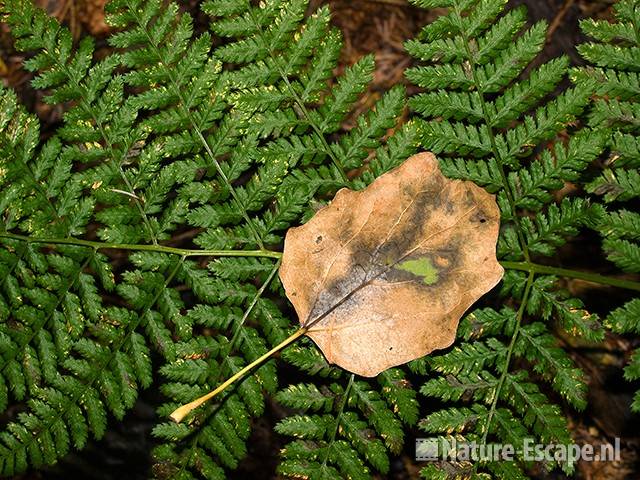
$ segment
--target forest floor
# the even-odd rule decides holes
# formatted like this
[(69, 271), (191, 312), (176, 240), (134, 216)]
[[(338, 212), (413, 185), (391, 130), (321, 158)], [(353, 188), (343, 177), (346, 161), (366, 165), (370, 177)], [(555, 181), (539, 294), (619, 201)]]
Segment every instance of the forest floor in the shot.
[[(612, 441), (616, 437), (622, 438), (622, 460), (617, 462), (579, 463), (576, 478), (587, 480), (634, 480), (640, 478), (640, 419), (629, 412), (634, 388), (622, 379), (622, 369), (637, 341), (609, 334), (604, 342), (596, 347), (570, 344), (568, 339), (562, 339), (579, 366), (585, 370), (589, 379), (589, 405), (583, 413), (567, 411), (573, 438), (579, 444), (590, 443), (596, 445)], [(375, 78), (368, 91), (343, 128), (351, 129), (359, 112), (375, 102), (383, 92), (398, 83), (406, 83), (402, 72), (413, 63), (403, 49), (403, 42), (417, 34), (420, 28), (438, 15), (439, 11), (426, 11), (408, 5), (407, 0), (310, 0), (309, 12), (328, 2), (332, 11), (333, 23), (342, 31), (345, 43), (338, 72), (366, 54), (373, 53), (376, 59)], [(151, 460), (150, 453), (153, 446), (150, 430), (156, 418), (152, 405), (157, 403), (159, 392), (148, 391), (142, 393), (138, 403), (122, 422), (113, 421), (104, 439), (91, 445), (82, 452), (70, 455), (57, 466), (45, 471), (23, 475), (21, 480), (50, 479), (126, 480), (148, 478)], [(574, 46), (586, 40), (577, 26), (583, 17), (609, 18), (612, 0), (512, 0), (509, 5), (527, 4), (530, 22), (546, 20), (550, 26), (545, 49), (536, 64), (566, 53), (575, 65), (582, 63)], [(15, 89), (28, 109), (41, 117), (44, 133), (52, 130), (61, 120), (62, 109), (42, 103), (42, 94), (30, 89), (31, 75), (22, 69), (23, 57), (15, 52), (7, 27), (0, 27), (0, 77), (5, 85)], [(272, 424), (285, 414), (273, 403), (265, 417), (256, 422), (248, 458), (232, 478), (276, 479), (274, 471), (282, 441), (273, 431)], [(36, 0), (39, 4), (66, 24), (76, 39), (88, 34), (97, 38), (99, 50), (108, 48), (105, 39), (110, 30), (104, 22), (103, 8), (104, 0)], [(607, 288), (596, 288), (578, 280), (565, 285), (573, 294), (582, 298), (594, 312), (605, 312), (625, 298)], [(593, 269), (593, 253), (599, 251), (599, 239), (594, 235), (585, 235), (563, 249), (560, 256), (572, 258), (572, 265)], [(419, 431), (407, 433), (407, 445), (404, 455), (395, 462), (387, 479), (418, 478), (419, 466), (413, 460), (413, 438), (421, 436)], [(206, 29), (206, 19), (198, 12), (198, 0), (187, 0), (180, 3), (196, 18), (197, 28)], [(564, 479), (562, 474), (531, 471), (531, 477), (538, 479)], [(280, 381), (289, 383), (286, 370)]]

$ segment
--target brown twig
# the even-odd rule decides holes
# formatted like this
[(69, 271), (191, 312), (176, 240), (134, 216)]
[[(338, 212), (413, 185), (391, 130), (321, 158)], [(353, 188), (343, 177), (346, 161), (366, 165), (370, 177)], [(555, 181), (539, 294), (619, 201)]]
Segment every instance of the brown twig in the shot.
[(379, 3), (397, 6), (401, 6), (404, 7), (408, 6), (408, 2), (405, 0), (366, 0), (366, 1), (374, 3)]
[(555, 32), (561, 24), (568, 10), (572, 7), (576, 0), (566, 0), (562, 7), (558, 12), (551, 23), (547, 32), (546, 38), (546, 42), (549, 43)]

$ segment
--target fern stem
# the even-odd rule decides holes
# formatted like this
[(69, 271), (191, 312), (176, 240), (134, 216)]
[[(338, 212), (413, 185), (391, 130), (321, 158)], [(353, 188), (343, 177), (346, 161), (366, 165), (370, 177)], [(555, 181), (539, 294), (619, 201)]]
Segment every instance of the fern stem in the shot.
[(336, 417), (335, 427), (330, 438), (328, 443), (325, 452), (323, 463), (323, 467), (326, 466), (328, 459), (331, 447), (336, 437), (339, 430), (340, 424), (344, 410), (348, 402), (349, 394), (354, 382), (354, 376), (353, 372), (350, 376), (348, 384), (344, 392), (343, 397), (338, 411)]
[[(118, 170), (122, 179), (129, 190), (136, 206), (145, 226), (148, 231), (153, 244), (158, 244), (158, 241), (147, 215), (143, 208), (139, 198), (135, 193), (135, 189), (131, 183), (127, 178), (121, 164), (118, 165)], [(103, 133), (103, 138), (107, 138), (101, 125), (99, 130)], [(108, 144), (110, 149), (112, 149), (110, 142)]]
[(147, 251), (172, 254), (188, 257), (201, 256), (232, 257), (263, 257), (280, 259), (283, 253), (266, 249), (254, 250), (217, 250), (195, 249), (185, 249), (156, 244), (129, 244), (102, 242), (71, 238), (37, 237), (27, 236), (5, 232), (0, 232), (0, 238), (7, 238), (22, 241), (29, 243), (59, 244), (74, 245), (88, 247), (100, 250), (109, 249), (117, 249), (139, 251)]
[[(508, 373), (511, 359), (516, 341), (519, 334), (520, 328), (524, 313), (535, 275), (534, 271), (530, 271), (519, 309), (517, 313), (516, 322), (511, 340), (509, 344), (506, 357), (499, 381), (496, 387), (493, 400), (488, 414), (486, 422), (483, 427), (483, 433), (480, 445), (486, 445), (487, 438), (490, 430), (491, 423), (495, 414), (499, 397)], [(474, 463), (474, 470), (478, 464)]]
[[(147, 251), (172, 254), (188, 257), (206, 256), (219, 257), (254, 257), (282, 259), (282, 252), (267, 249), (251, 250), (230, 250), (185, 249), (157, 244), (129, 244), (92, 241), (74, 238), (34, 237), (4, 232), (0, 232), (0, 239), (5, 238), (31, 243), (73, 245), (87, 247), (99, 250), (115, 249), (137, 251)], [(612, 286), (636, 291), (640, 291), (640, 282), (588, 272), (538, 264), (530, 262), (501, 261), (500, 264), (507, 269), (579, 279), (593, 283)]]
[(213, 398), (223, 391), (228, 387), (240, 379), (255, 367), (260, 365), (267, 360), (273, 355), (295, 341), (300, 337), (306, 334), (308, 329), (306, 327), (302, 327), (295, 332), (286, 339), (258, 358), (246, 366), (228, 379), (211, 392), (195, 400), (176, 409), (169, 417), (177, 423), (181, 422), (184, 417), (204, 403)]
[(593, 283), (628, 289), (636, 291), (640, 291), (640, 282), (597, 274), (593, 273), (550, 266), (537, 264), (529, 262), (518, 262), (502, 261), (501, 264), (506, 269), (525, 271), (530, 273), (554, 275), (558, 276), (583, 280)]

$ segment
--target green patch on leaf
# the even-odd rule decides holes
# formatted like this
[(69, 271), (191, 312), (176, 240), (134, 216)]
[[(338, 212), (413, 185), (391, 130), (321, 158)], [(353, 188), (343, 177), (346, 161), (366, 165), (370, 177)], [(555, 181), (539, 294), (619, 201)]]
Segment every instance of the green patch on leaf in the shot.
[(429, 258), (423, 257), (424, 258), (409, 260), (405, 261), (399, 264), (396, 268), (410, 273), (417, 276), (422, 277), (425, 284), (431, 285), (438, 281), (438, 271)]

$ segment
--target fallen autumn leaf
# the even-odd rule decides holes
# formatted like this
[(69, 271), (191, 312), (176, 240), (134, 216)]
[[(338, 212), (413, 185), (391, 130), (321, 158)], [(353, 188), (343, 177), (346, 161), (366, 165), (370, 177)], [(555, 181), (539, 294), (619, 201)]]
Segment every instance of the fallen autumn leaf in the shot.
[(471, 182), (448, 179), (441, 174), (433, 154), (423, 153), (412, 157), (395, 169), (381, 176), (363, 191), (340, 190), (330, 205), (322, 209), (306, 224), (288, 231), (279, 274), (289, 299), (294, 306), (302, 326), (323, 352), (328, 361), (359, 375), (374, 376), (387, 369), (423, 356), (436, 349), (446, 348), (453, 342), (460, 317), (480, 297), (500, 281), (504, 272), (496, 258), (495, 250), (499, 227), (499, 211), (493, 196)]
[(288, 297), (296, 309), (301, 325), (299, 330), (226, 380), (214, 390), (175, 410), (170, 417), (178, 423), (190, 412), (223, 391), (273, 354), (307, 334), (316, 342), (330, 362), (361, 376), (374, 376), (390, 367), (405, 363), (440, 348), (445, 348), (453, 342), (459, 319), (466, 309), (501, 280), (504, 270), (496, 259), (495, 248), (499, 227), (499, 211), (493, 196), (473, 183), (447, 179), (442, 175), (433, 154), (423, 153), (410, 158), (397, 168), (381, 176), (363, 191), (340, 190), (330, 205), (318, 211), (308, 223), (287, 232), (279, 274)]

